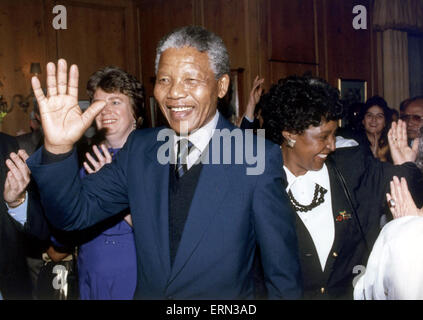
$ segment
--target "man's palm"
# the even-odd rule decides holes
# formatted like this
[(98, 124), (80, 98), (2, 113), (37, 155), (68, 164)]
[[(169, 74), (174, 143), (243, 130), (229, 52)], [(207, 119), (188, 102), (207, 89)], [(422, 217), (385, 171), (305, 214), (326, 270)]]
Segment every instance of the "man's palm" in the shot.
[(101, 111), (105, 104), (103, 101), (94, 102), (83, 114), (78, 104), (78, 69), (76, 65), (71, 66), (69, 73), (69, 84), (67, 81), (67, 65), (65, 60), (61, 59), (58, 62), (58, 67), (57, 78), (55, 65), (52, 63), (47, 63), (47, 98), (43, 92), (39, 80), (35, 77), (32, 78), (32, 85), (36, 99), (39, 105), (42, 125), (45, 137), (45, 148), (52, 153), (64, 153), (70, 151), (72, 147), (81, 137), (91, 124), (97, 114)]

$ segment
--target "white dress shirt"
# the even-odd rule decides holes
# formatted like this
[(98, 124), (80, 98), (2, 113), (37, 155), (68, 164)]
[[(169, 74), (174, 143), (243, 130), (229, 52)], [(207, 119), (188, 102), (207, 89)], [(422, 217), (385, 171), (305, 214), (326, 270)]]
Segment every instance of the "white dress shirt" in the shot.
[(376, 241), (369, 258), (365, 273), (359, 279), (354, 289), (354, 299), (359, 300), (419, 300), (423, 299), (423, 252), (422, 248), (423, 238), (423, 217), (413, 216), (406, 216), (394, 220), (385, 225)]
[(332, 211), (331, 194), (328, 170), (325, 163), (320, 171), (309, 171), (304, 175), (296, 177), (285, 165), (284, 167), (287, 177), (288, 184), (286, 191), (291, 191), (295, 199), (302, 205), (307, 205), (311, 203), (313, 198), (316, 184), (317, 184), (328, 190), (324, 196), (324, 202), (310, 211), (304, 212), (296, 212), (306, 227), (314, 243), (320, 262), (322, 270), (323, 271), (334, 240), (335, 232), (334, 220)]
[(27, 219), (27, 213), (28, 199), (28, 195), (26, 191), (25, 200), (22, 204), (15, 208), (11, 208), (7, 205), (6, 201), (5, 203), (8, 209), (8, 212), (11, 217), (22, 225), (24, 225), (26, 223)]
[(345, 139), (344, 137), (340, 136), (336, 136), (336, 148), (340, 148), (351, 147), (358, 146), (359, 144), (358, 142), (353, 139)]
[(200, 157), (208, 145), (213, 135), (217, 125), (219, 117), (217, 110), (215, 116), (206, 124), (202, 127), (194, 131), (187, 136), (177, 136), (175, 133), (174, 140), (174, 148), (175, 160), (177, 156), (177, 144), (179, 140), (188, 138), (189, 141), (192, 142), (195, 147), (190, 152), (187, 157), (187, 168), (190, 169), (196, 162)]

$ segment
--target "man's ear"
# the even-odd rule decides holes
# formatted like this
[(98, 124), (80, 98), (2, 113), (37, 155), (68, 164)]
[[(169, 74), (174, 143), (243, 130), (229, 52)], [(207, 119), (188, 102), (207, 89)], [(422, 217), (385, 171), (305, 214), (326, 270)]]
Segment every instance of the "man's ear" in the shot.
[(228, 91), (230, 82), (230, 78), (228, 74), (224, 74), (224, 75), (220, 77), (217, 84), (218, 88), (218, 96), (219, 98), (223, 98), (226, 94)]

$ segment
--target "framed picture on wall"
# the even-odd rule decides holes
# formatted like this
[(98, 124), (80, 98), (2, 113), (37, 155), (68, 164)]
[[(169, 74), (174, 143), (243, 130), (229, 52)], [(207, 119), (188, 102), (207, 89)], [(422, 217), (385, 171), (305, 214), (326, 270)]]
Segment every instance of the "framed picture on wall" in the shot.
[(346, 79), (338, 78), (338, 89), (341, 95), (341, 100), (347, 101), (351, 104), (360, 102), (364, 104), (367, 99), (367, 81), (363, 80), (350, 79)]
[(151, 125), (152, 127), (156, 127), (157, 123), (157, 104), (155, 98), (152, 96), (149, 97), (150, 107), (151, 121)]

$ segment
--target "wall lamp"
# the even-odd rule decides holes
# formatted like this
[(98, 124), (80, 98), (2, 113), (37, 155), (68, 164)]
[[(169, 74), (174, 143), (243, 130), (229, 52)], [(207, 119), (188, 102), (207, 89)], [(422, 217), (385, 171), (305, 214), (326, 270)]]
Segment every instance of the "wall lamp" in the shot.
[[(21, 94), (16, 94), (12, 97), (12, 101), (11, 102), (10, 107), (8, 107), (7, 102), (0, 94), (0, 111), (3, 115), (3, 117), (8, 113), (10, 113), (16, 105), (20, 108), (26, 113), (31, 103), (31, 99), (35, 98), (31, 87), (31, 91), (29, 95), (25, 96)], [(33, 76), (37, 76), (42, 73), (41, 72), (41, 67), (40, 63), (31, 63), (30, 70), (31, 75)]]

